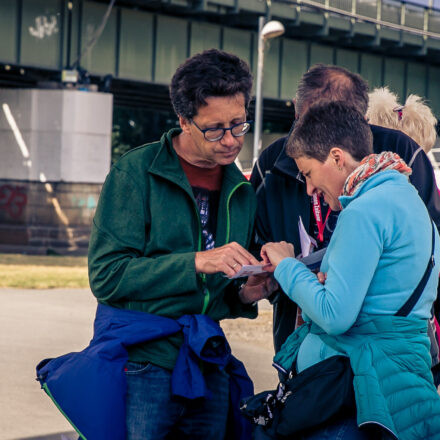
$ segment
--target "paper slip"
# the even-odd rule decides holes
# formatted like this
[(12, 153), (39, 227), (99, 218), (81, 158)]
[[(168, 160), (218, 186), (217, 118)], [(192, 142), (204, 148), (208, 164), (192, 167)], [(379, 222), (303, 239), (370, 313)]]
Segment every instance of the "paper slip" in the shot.
[(243, 265), (242, 268), (233, 276), (227, 278), (232, 279), (246, 277), (259, 274), (265, 273), (268, 271), (263, 269), (264, 265)]
[(301, 216), (300, 215), (298, 222), (298, 226), (300, 239), (301, 249), (301, 254), (303, 258), (308, 256), (313, 248), (318, 246), (317, 245), (316, 240), (309, 236), (303, 224)]
[[(323, 258), (326, 252), (327, 248), (323, 248), (323, 249), (313, 252), (306, 257), (302, 258), (298, 258), (298, 260), (304, 263), (309, 269), (314, 270), (319, 269)], [(233, 276), (228, 279), (234, 279), (242, 277), (248, 277), (248, 276), (260, 274), (268, 272), (269, 271), (265, 270), (263, 265), (245, 265)]]

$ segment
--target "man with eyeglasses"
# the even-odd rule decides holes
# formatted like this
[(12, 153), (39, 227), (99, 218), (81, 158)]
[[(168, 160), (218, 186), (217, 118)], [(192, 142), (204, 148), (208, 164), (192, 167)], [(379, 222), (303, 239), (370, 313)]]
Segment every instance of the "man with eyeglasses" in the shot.
[[(198, 337), (218, 326), (218, 321), (225, 318), (242, 317), (254, 318), (257, 314), (256, 301), (271, 294), (277, 285), (269, 275), (251, 276), (244, 285), (242, 279), (230, 279), (245, 265), (260, 264), (247, 249), (252, 239), (256, 202), (253, 190), (234, 163), (243, 145), (244, 137), (250, 127), (246, 112), (250, 99), (252, 80), (248, 65), (234, 55), (212, 49), (191, 57), (177, 69), (170, 87), (171, 100), (181, 126), (163, 135), (160, 141), (130, 151), (114, 165), (104, 184), (94, 220), (89, 250), (89, 271), (91, 288), (99, 303), (116, 308), (169, 318), (181, 324), (183, 315), (210, 317), (209, 329), (199, 327), (128, 347), (129, 360), (125, 367), (127, 386), (126, 411), (127, 439), (157, 440), (167, 438), (224, 440), (229, 408), (230, 384), (227, 368), (220, 368), (202, 355), (196, 356), (196, 350), (182, 351), (193, 337)], [(198, 394), (194, 388), (178, 393), (174, 392), (188, 379), (192, 387), (197, 380), (206, 388), (199, 399), (187, 398)], [(215, 337), (202, 349), (215, 354), (219, 344)], [(187, 365), (179, 378), (174, 373), (176, 363)]]

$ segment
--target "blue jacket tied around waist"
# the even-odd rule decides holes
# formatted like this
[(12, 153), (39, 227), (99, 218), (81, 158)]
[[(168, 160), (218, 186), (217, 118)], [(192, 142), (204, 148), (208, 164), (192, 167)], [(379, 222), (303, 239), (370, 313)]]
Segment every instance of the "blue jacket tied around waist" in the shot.
[(210, 318), (204, 315), (185, 315), (177, 320), (141, 312), (120, 309), (98, 304), (94, 326), (94, 336), (87, 348), (80, 352), (70, 353), (54, 359), (44, 359), (37, 367), (37, 378), (46, 392), (82, 438), (92, 440), (125, 439), (126, 433), (125, 405), (126, 383), (124, 368), (128, 358), (126, 347), (135, 344), (161, 338), (183, 331), (184, 339), (172, 376), (172, 394), (190, 399), (210, 398), (210, 394), (199, 366), (201, 360), (226, 369), (230, 376), (230, 396), (235, 438), (242, 440), (251, 438), (251, 427), (239, 412), (239, 400), (253, 394), (253, 385), (242, 363), (232, 356), (230, 347), (220, 326)]

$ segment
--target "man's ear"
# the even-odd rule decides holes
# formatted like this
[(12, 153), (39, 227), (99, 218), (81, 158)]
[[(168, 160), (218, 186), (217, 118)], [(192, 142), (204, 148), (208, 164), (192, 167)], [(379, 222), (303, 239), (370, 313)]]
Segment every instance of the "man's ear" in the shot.
[(180, 126), (183, 132), (188, 134), (190, 132), (190, 128), (191, 122), (187, 119), (179, 115), (178, 117)]

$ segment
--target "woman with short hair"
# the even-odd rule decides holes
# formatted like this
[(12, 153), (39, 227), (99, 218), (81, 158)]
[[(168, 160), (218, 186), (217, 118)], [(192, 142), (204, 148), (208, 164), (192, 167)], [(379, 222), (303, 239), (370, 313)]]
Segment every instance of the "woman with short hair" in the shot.
[(338, 102), (323, 102), (312, 106), (297, 124), (288, 141), (287, 152), (296, 162), (307, 183), (308, 195), (321, 195), (333, 210), (342, 210), (317, 277), (303, 264), (295, 258), (293, 246), (285, 242), (264, 244), (261, 253), (284, 292), (301, 307), (307, 323), (290, 337), (274, 359), (280, 368), (298, 374), (335, 356), (349, 356), (353, 377), (357, 417), (341, 415), (301, 435), (305, 439), (337, 439), (394, 438), (408, 440), (440, 438), (440, 400), (432, 379), (427, 324), (435, 298), (439, 273), (440, 251), (439, 236), (417, 191), (407, 180), (411, 170), (395, 153), (372, 154), (371, 132), (363, 116), (355, 109)]

